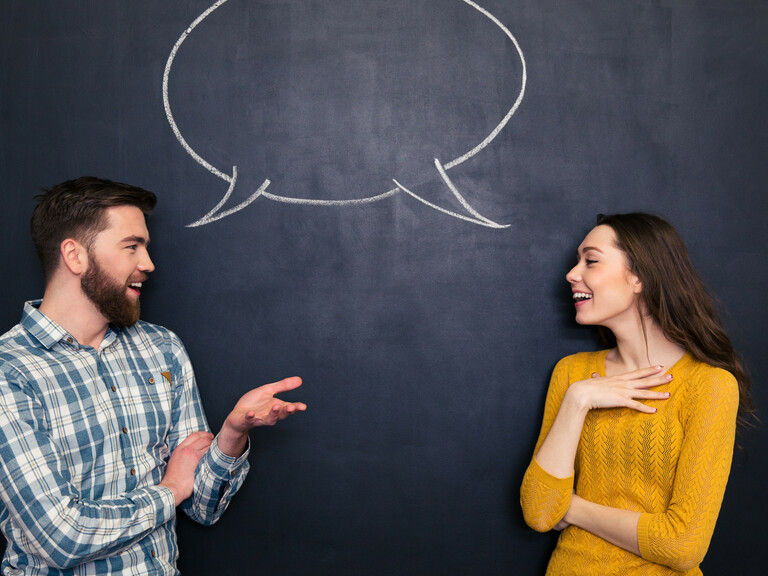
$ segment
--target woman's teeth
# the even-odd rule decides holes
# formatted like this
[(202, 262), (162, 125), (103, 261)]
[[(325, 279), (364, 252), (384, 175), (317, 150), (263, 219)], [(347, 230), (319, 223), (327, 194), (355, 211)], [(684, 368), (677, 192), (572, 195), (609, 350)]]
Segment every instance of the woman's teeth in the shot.
[(572, 296), (574, 300), (580, 301), (590, 299), (592, 298), (592, 295), (587, 293), (579, 292), (574, 292)]

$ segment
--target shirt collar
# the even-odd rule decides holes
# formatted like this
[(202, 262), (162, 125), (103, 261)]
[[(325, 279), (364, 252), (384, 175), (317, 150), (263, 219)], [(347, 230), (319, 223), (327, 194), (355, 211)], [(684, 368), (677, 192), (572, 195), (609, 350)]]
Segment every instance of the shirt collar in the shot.
[[(29, 334), (39, 341), (42, 346), (49, 350), (58, 343), (80, 346), (76, 339), (67, 331), (40, 311), (38, 307), (42, 304), (42, 299), (28, 301), (25, 303), (20, 324), (29, 332)], [(120, 331), (120, 328), (110, 325), (100, 347), (103, 348), (112, 344)]]

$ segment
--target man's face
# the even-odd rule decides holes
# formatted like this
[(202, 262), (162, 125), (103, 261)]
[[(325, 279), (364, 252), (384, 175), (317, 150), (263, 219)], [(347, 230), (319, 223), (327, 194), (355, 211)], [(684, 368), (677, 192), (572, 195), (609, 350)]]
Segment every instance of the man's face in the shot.
[(81, 279), (81, 287), (86, 296), (92, 301), (108, 322), (121, 326), (131, 326), (138, 321), (140, 313), (139, 297), (142, 285), (154, 267), (147, 250), (149, 238), (144, 215), (141, 210), (133, 206), (120, 206), (107, 209), (108, 227), (98, 234), (88, 250), (88, 266)]

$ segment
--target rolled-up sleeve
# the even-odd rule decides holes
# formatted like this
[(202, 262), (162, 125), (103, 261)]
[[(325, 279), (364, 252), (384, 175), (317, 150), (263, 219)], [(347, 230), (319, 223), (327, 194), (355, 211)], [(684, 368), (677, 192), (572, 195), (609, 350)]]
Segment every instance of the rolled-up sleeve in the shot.
[[(241, 457), (234, 458), (226, 455), (219, 449), (216, 437), (210, 447), (198, 464), (195, 475), (193, 495), (182, 503), (181, 508), (194, 521), (206, 525), (211, 525), (218, 521), (227, 508), (232, 497), (241, 487), (249, 470), (248, 456), (250, 448), (250, 441)], [(173, 337), (173, 347), (175, 359), (175, 372), (172, 376), (172, 381), (176, 383), (173, 411), (174, 428), (169, 436), (172, 450), (191, 433), (200, 430), (209, 430), (190, 360), (180, 340), (171, 333)]]

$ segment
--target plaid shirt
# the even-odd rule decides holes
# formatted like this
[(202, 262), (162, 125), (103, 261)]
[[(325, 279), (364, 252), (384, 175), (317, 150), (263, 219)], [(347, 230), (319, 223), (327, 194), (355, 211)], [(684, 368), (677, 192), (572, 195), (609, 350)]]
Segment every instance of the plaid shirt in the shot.
[[(159, 485), (171, 452), (191, 432), (208, 429), (188, 355), (178, 337), (167, 329), (139, 321), (133, 328), (110, 328), (98, 350), (79, 344), (68, 332), (38, 311), (39, 301), (26, 303), (21, 323), (0, 338), (0, 526), (8, 541), (1, 574), (121, 574), (132, 575), (176, 574), (175, 500), (170, 490)], [(197, 522), (210, 525), (218, 520), (248, 472), (247, 452), (237, 460), (223, 454), (215, 441), (197, 466), (194, 494), (181, 505), (184, 512)]]

